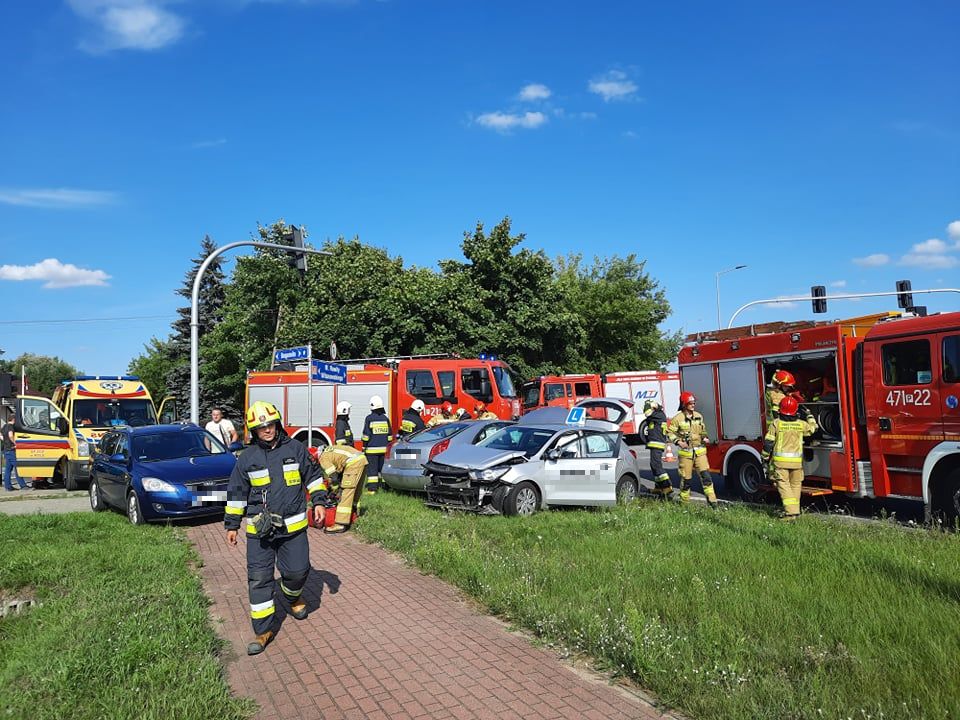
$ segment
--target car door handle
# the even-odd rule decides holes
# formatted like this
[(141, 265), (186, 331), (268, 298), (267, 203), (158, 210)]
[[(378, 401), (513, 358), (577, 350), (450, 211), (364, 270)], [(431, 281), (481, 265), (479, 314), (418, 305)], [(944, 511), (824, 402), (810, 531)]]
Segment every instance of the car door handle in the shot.
[(890, 418), (886, 417), (879, 417), (879, 429), (882, 431), (891, 431), (892, 427)]

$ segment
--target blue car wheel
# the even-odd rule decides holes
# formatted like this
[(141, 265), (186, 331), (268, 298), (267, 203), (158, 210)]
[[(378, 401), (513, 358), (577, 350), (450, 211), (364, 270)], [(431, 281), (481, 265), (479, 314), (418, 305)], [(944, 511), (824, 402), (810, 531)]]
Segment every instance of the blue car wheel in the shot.
[(127, 503), (127, 516), (130, 522), (135, 525), (142, 525), (146, 523), (146, 521), (142, 513), (137, 495), (133, 490), (128, 492)]

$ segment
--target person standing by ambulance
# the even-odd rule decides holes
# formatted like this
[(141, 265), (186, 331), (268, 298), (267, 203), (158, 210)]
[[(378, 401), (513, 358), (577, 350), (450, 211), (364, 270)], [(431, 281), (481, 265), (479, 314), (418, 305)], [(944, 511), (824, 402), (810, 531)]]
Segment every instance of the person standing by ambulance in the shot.
[(370, 400), (370, 414), (366, 417), (361, 438), (368, 465), (367, 493), (372, 494), (378, 491), (380, 486), (380, 475), (384, 462), (387, 447), (393, 440), (391, 425), (385, 411), (383, 400), (379, 395), (373, 395)]
[(236, 546), (241, 520), (246, 517), (246, 539), (248, 590), (254, 639), (247, 647), (248, 655), (260, 654), (276, 634), (274, 594), (276, 586), (274, 568), (280, 570), (280, 591), (290, 604), (290, 612), (296, 620), (306, 619), (308, 612), (302, 593), (309, 570), (309, 548), (306, 530), (308, 523), (304, 488), (309, 493), (315, 520), (322, 523), (325, 495), (321, 466), (312, 461), (304, 445), (288, 436), (282, 426), (279, 411), (270, 403), (258, 400), (248, 408), (245, 419), (254, 442), (240, 454), (229, 480), (225, 513), (226, 540), (229, 546)]
[(706, 455), (706, 446), (709, 442), (708, 434), (703, 417), (695, 408), (696, 399), (692, 392), (682, 392), (680, 398), (679, 412), (667, 423), (667, 438), (679, 447), (678, 471), (681, 479), (680, 500), (683, 504), (689, 502), (691, 491), (691, 483), (694, 471), (698, 474), (703, 488), (703, 492), (710, 506), (715, 508), (718, 504)]
[(667, 425), (668, 421), (660, 403), (656, 400), (647, 399), (644, 404), (643, 412), (646, 417), (646, 444), (650, 457), (650, 467), (655, 484), (653, 492), (666, 499), (672, 494), (673, 488), (668, 474), (663, 468), (663, 457), (667, 439)]
[(354, 442), (354, 437), (349, 422), (349, 417), (352, 407), (349, 402), (343, 401), (336, 406), (335, 440), (335, 444), (339, 446), (347, 445), (353, 448)]
[[(783, 504), (782, 520), (791, 521), (800, 515), (800, 497), (804, 474), (802, 465), (803, 459), (803, 440), (819, 429), (816, 421), (806, 408), (800, 408), (797, 399), (791, 396), (786, 396), (779, 401), (779, 416), (768, 425), (761, 457), (764, 462), (768, 464), (768, 477), (774, 479)], [(802, 420), (797, 417), (799, 409), (803, 416)]]

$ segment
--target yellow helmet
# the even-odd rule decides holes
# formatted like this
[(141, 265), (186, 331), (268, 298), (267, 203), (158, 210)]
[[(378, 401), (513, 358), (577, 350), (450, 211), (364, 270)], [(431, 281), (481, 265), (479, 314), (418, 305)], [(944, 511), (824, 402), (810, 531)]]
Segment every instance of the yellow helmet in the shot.
[(263, 401), (256, 401), (247, 409), (246, 416), (246, 426), (251, 431), (265, 426), (275, 422), (280, 423), (281, 419), (280, 414), (276, 407), (271, 403)]

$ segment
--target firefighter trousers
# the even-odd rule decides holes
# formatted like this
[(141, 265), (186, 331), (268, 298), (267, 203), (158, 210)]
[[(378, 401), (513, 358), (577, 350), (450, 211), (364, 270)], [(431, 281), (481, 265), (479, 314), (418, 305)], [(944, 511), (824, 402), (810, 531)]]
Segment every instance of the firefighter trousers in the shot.
[(705, 452), (697, 453), (694, 458), (693, 451), (680, 449), (678, 463), (678, 471), (681, 479), (680, 490), (680, 500), (684, 503), (688, 502), (690, 498), (694, 470), (699, 477), (703, 488), (704, 494), (711, 505), (715, 505), (717, 500), (707, 458)]
[(664, 469), (662, 460), (664, 452), (664, 448), (653, 448), (648, 446), (650, 461), (650, 468), (655, 484), (654, 493), (662, 495), (669, 495), (673, 490), (668, 473)]
[(380, 476), (384, 463), (385, 455), (382, 453), (365, 453), (367, 460), (367, 491), (372, 493), (377, 491), (380, 487), (381, 480)]
[(791, 468), (775, 467), (776, 477), (776, 485), (782, 501), (785, 516), (794, 517), (800, 515), (800, 502), (801, 488), (804, 477), (803, 468)]
[(362, 494), (367, 481), (367, 466), (361, 463), (357, 463), (352, 466), (347, 464), (342, 477), (340, 487), (340, 498), (336, 509), (335, 522), (340, 525), (350, 526), (352, 516), (357, 508), (360, 494)]
[(291, 603), (300, 597), (309, 571), (309, 548), (306, 530), (302, 530), (292, 535), (263, 539), (253, 536), (247, 536), (247, 565), (249, 598), (254, 635), (260, 635), (274, 628), (275, 607), (274, 603), (275, 585), (274, 566), (279, 570), (281, 592)]

